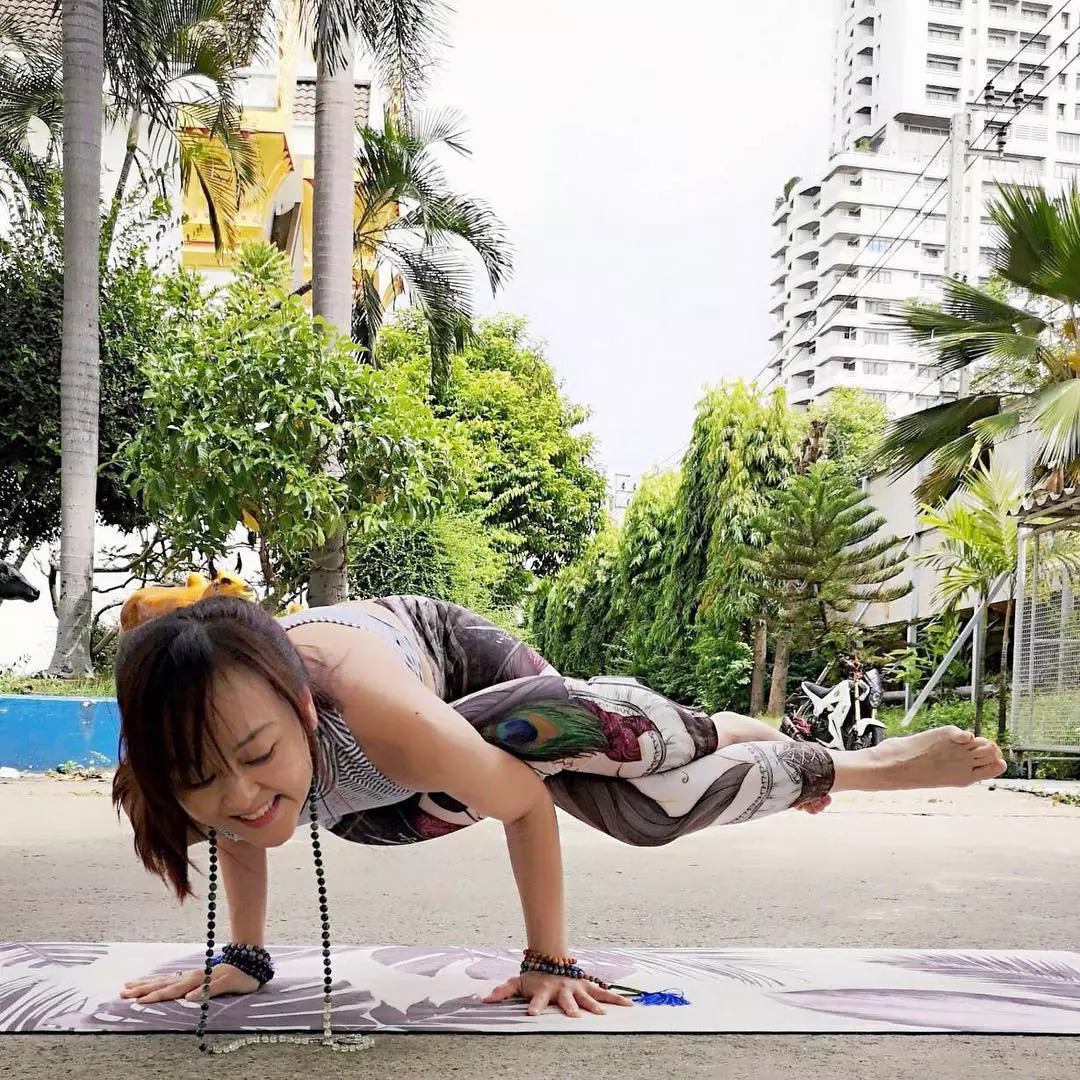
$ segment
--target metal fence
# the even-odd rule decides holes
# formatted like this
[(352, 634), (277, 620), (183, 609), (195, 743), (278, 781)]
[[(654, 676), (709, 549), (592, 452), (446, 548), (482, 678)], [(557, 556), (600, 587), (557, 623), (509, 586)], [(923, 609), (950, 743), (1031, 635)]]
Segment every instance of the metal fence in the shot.
[(1011, 713), (1011, 744), (1014, 751), (1025, 756), (1080, 755), (1080, 596), (1075, 582), (1070, 582), (1054, 553), (1063, 543), (1080, 544), (1080, 498), (1070, 491), (1068, 499), (1044, 500), (1043, 505), (1029, 507), (1021, 517)]

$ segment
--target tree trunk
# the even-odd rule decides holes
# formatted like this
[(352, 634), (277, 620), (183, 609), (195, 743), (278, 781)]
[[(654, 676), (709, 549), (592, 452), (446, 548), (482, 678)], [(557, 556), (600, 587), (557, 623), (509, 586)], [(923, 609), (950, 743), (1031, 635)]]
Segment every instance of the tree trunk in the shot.
[[(318, 45), (315, 116), (312, 266), (312, 309), (345, 336), (350, 336), (352, 316), (352, 279), (354, 172), (354, 97), (353, 52), (352, 46), (339, 50), (347, 59), (335, 67), (327, 57), (328, 50)], [(345, 530), (343, 526), (330, 535), (322, 547), (313, 551), (308, 600), (312, 607), (337, 603), (347, 599), (347, 559)], [(341, 462), (330, 461), (329, 472), (340, 472)], [(317, 40), (322, 41), (323, 29), (320, 25)]]
[(137, 108), (133, 112), (128, 131), (126, 153), (119, 174), (108, 216), (103, 226), (102, 247), (107, 258), (112, 246), (115, 229), (125, 193), (128, 179), (138, 146), (141, 126), (141, 115)]
[(788, 672), (790, 657), (790, 639), (785, 632), (778, 635), (776, 643), (770, 692), (768, 704), (768, 714), (773, 715), (782, 715), (785, 710), (787, 691)]
[(767, 654), (767, 625), (765, 619), (759, 619), (755, 627), (753, 653), (753, 664), (750, 691), (750, 712), (752, 716), (759, 716), (765, 711), (765, 685)]
[(1014, 600), (1012, 595), (1015, 590), (1015, 586), (1010, 591), (1009, 597), (1006, 606), (1003, 629), (1001, 659), (999, 669), (998, 710), (998, 726), (997, 735), (999, 743), (1005, 738), (1007, 730), (1007, 690), (1010, 666), (1009, 661), (1009, 651), (1011, 640), (1012, 619)]
[(984, 701), (984, 689), (986, 661), (985, 656), (987, 633), (987, 623), (989, 611), (988, 607), (977, 622), (973, 644), (972, 693), (974, 701), (974, 712), (973, 731), (976, 737), (981, 736), (982, 726), (982, 716)]
[(91, 671), (90, 642), (100, 386), (99, 341), (99, 267), (103, 60), (103, 0), (63, 0), (64, 153), (63, 157), (64, 231), (64, 283), (61, 366), (61, 577), (56, 645), (50, 668), (52, 674), (79, 675)]

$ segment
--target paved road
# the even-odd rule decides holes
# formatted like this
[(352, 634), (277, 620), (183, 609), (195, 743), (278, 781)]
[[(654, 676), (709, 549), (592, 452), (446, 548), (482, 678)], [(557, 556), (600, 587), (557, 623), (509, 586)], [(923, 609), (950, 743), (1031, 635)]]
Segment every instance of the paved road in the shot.
[[(697, 834), (667, 849), (634, 851), (567, 820), (563, 828), (575, 944), (667, 945), (980, 947), (1079, 948), (1080, 810), (1016, 792), (971, 789), (932, 796), (840, 795), (831, 811), (816, 818), (793, 812), (753, 825)], [(1060, 1080), (1076, 1075), (1080, 1040), (971, 1037), (624, 1037), (583, 1035), (567, 1037), (386, 1036), (362, 1060), (300, 1048), (242, 1051), (225, 1059), (199, 1060), (188, 1036), (0, 1036), (0, 1070), (6, 1078), (144, 1080), (156, 1072), (170, 1077), (244, 1075), (276, 1080), (306, 1075), (430, 1080), (437, 1075), (531, 1080), (572, 1074), (597, 1080), (723, 1078), (730, 1080), (824, 1077), (834, 1080), (936, 1080), (940, 1078)], [(202, 934), (201, 905), (179, 906), (133, 861), (129, 833), (113, 817), (103, 785), (34, 779), (0, 784), (0, 939), (195, 940)], [(499, 829), (485, 822), (454, 837), (409, 849), (362, 850), (329, 837), (325, 845), (336, 932), (351, 941), (520, 943), (519, 915)], [(281, 940), (313, 940), (317, 919), (306, 840), (300, 835), (271, 856), (274, 879), (270, 935)]]

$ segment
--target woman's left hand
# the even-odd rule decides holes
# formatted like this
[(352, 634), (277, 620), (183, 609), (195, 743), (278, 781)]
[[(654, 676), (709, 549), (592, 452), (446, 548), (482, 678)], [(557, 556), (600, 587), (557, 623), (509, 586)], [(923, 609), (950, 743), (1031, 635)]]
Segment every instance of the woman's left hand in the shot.
[(586, 980), (569, 978), (534, 972), (529, 972), (512, 978), (495, 988), (483, 1001), (489, 1004), (496, 1003), (515, 997), (522, 997), (528, 1001), (527, 1014), (531, 1016), (540, 1014), (549, 1004), (557, 1006), (568, 1016), (580, 1017), (582, 1010), (601, 1015), (606, 1012), (601, 1003), (629, 1006), (633, 1003), (615, 991), (605, 990)]

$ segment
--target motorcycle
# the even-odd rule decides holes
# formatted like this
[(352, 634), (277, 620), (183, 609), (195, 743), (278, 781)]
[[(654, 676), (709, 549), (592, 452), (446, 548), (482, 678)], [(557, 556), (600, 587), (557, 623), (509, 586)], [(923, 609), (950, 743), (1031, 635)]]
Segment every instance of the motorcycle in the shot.
[(848, 671), (848, 677), (829, 688), (812, 682), (801, 682), (801, 690), (807, 700), (783, 717), (780, 731), (798, 741), (812, 741), (831, 749), (856, 750), (878, 745), (885, 737), (884, 723), (876, 716), (883, 697), (881, 674), (876, 668), (863, 670), (857, 660), (840, 662)]

